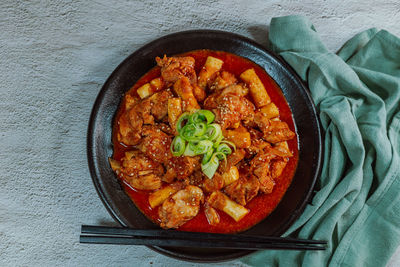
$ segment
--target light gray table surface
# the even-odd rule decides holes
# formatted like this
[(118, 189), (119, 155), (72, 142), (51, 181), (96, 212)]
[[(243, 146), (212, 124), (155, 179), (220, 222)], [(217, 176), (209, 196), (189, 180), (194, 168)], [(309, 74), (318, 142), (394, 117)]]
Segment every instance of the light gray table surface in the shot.
[[(77, 242), (81, 224), (115, 224), (98, 197), (89, 174), (86, 157), (86, 134), (89, 115), (96, 96), (108, 76), (124, 58), (146, 43), (166, 34), (183, 30), (203, 28), (226, 30), (247, 36), (264, 45), (267, 41), (268, 25), (272, 17), (293, 14), (303, 14), (311, 19), (326, 45), (334, 51), (355, 34), (370, 27), (384, 28), (400, 37), (400, 2), (396, 0), (390, 1), (255, 1), (212, 0), (202, 1), (112, 1), (108, 0), (86, 1), (20, 1), (2, 0), (0, 4), (0, 230), (0, 266), (195, 266), (196, 264), (178, 261), (161, 255), (145, 247), (126, 246), (82, 245)], [(400, 266), (400, 248), (392, 258), (388, 266)], [(239, 260), (209, 266), (242, 266)]]

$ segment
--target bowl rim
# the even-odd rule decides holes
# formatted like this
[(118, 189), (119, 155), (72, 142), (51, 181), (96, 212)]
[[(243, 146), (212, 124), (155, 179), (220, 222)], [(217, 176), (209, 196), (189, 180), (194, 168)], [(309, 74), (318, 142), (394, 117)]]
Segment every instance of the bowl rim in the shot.
[[(185, 35), (210, 34), (216, 34), (242, 42), (260, 50), (268, 55), (284, 67), (302, 88), (305, 95), (311, 106), (310, 107), (316, 119), (316, 129), (318, 138), (317, 143), (317, 148), (318, 154), (314, 162), (315, 170), (310, 187), (300, 204), (290, 218), (279, 229), (283, 232), (287, 230), (299, 217), (303, 212), (306, 206), (310, 201), (316, 183), (321, 173), (323, 149), (322, 142), (322, 132), (318, 115), (316, 111), (315, 105), (308, 89), (304, 83), (290, 65), (284, 61), (282, 57), (275, 55), (273, 52), (251, 39), (238, 34), (220, 30), (200, 29), (175, 32), (162, 36), (148, 43), (136, 50), (123, 60), (112, 72), (102, 86), (96, 98), (89, 118), (87, 135), (86, 139), (87, 143), (87, 155), (88, 165), (93, 184), (103, 204), (113, 219), (123, 227), (128, 227), (120, 218), (118, 212), (113, 209), (106, 194), (103, 189), (96, 171), (95, 163), (93, 162), (94, 154), (93, 148), (91, 145), (94, 141), (92, 135), (94, 128), (95, 117), (100, 107), (100, 103), (110, 82), (117, 72), (132, 58), (136, 56), (142, 51), (148, 49), (162, 40), (181, 37)], [(192, 262), (202, 262), (207, 263), (227, 261), (232, 260), (254, 253), (256, 251), (240, 250), (234, 251), (229, 255), (215, 256), (211, 259), (192, 257), (171, 251), (167, 248), (152, 246), (147, 247), (163, 255), (177, 259)]]

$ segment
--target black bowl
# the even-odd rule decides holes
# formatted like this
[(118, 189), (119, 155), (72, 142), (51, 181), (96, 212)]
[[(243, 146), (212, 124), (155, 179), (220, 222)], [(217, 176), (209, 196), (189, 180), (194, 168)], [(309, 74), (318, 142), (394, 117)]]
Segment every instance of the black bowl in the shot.
[[(322, 149), (320, 128), (314, 105), (306, 88), (292, 69), (284, 62), (255, 42), (242, 36), (226, 32), (209, 30), (196, 30), (172, 34), (153, 41), (132, 54), (118, 66), (108, 79), (101, 90), (95, 102), (89, 122), (87, 145), (88, 162), (92, 178), (97, 191), (105, 206), (115, 220), (123, 226), (144, 229), (159, 228), (139, 211), (124, 191), (108, 163), (108, 158), (114, 153), (111, 140), (113, 120), (124, 93), (143, 75), (155, 65), (155, 57), (165, 54), (172, 55), (199, 49), (209, 49), (229, 52), (249, 59), (261, 66), (275, 81), (280, 87), (292, 111), (298, 137), (299, 149), (299, 159), (296, 173), (291, 184), (283, 198), (275, 210), (263, 221), (246, 231), (247, 234), (279, 236), (284, 233), (302, 212), (309, 199), (320, 170)], [(205, 249), (196, 249), (164, 247), (150, 247), (165, 255), (184, 260), (204, 262), (228, 260), (240, 257), (252, 253), (247, 250)]]

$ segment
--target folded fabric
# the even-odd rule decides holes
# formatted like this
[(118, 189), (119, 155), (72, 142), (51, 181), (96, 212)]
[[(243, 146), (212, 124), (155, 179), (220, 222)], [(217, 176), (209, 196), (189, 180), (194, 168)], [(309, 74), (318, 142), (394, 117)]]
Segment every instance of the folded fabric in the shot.
[(284, 235), (309, 239), (327, 240), (329, 244), (327, 251), (260, 251), (242, 259), (246, 264), (258, 266), (384, 266), (400, 244), (400, 141), (400, 39), (383, 30), (370, 29), (355, 36), (344, 45), (337, 54), (331, 52), (324, 46), (310, 21), (302, 16), (290, 16), (271, 19), (269, 35), (271, 50), (288, 62), (303, 80), (307, 83), (318, 112), (324, 133), (324, 162), (322, 172), (315, 189), (317, 192), (300, 217)]

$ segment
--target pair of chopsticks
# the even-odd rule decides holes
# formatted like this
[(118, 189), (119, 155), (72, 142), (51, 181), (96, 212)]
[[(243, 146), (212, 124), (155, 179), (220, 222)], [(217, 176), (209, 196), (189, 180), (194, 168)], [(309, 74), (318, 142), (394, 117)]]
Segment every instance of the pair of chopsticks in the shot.
[(103, 244), (132, 245), (162, 246), (167, 247), (186, 247), (209, 248), (241, 249), (252, 250), (274, 249), (295, 250), (325, 250), (327, 242), (325, 241), (298, 239), (278, 237), (272, 237), (254, 236), (238, 234), (227, 234), (201, 233), (193, 232), (183, 232), (171, 230), (143, 230), (127, 228), (96, 226), (82, 225), (80, 239), (80, 243)]

